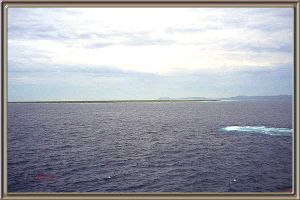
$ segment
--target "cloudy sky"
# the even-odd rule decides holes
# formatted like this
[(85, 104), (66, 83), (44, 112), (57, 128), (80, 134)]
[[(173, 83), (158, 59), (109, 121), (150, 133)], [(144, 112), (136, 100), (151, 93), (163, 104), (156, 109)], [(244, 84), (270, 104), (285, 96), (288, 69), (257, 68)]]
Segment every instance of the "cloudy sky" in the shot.
[(156, 99), (160, 97), (192, 97), (196, 96), (215, 97), (226, 97), (240, 95), (268, 95), (293, 94), (293, 10), (289, 8), (149, 8), (15, 8), (9, 8), (8, 17), (8, 88), (9, 101), (54, 100), (81, 100)]

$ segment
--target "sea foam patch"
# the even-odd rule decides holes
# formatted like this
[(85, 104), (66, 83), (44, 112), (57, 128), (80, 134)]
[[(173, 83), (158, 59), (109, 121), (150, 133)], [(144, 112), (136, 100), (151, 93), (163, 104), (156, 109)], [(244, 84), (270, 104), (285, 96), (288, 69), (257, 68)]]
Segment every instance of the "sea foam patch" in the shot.
[(279, 128), (260, 126), (228, 126), (220, 129), (221, 132), (236, 133), (254, 133), (271, 135), (278, 136), (292, 136), (293, 130), (294, 129), (284, 128)]

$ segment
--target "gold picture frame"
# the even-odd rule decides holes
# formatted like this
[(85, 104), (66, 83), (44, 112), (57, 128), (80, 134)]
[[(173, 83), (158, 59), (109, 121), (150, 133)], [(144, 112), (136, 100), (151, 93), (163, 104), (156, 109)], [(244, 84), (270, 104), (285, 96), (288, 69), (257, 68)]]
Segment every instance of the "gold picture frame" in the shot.
[[(18, 200), (25, 199), (111, 199), (176, 199), (176, 200), (183, 199), (299, 199), (299, 141), (299, 66), (299, 14), (300, 16), (299, 0), (210, 0), (191, 0), (187, 1), (181, 0), (148, 0), (144, 1), (140, 0), (91, 0), (87, 1), (79, 0), (50, 0), (46, 1), (38, 0), (4, 0), (1, 5), (2, 39), (2, 60), (1, 77), (2, 75), (1, 94), (2, 99), (1, 103), (2, 151), (2, 167), (1, 171), (2, 185), (2, 199), (14, 199)], [(8, 144), (7, 137), (7, 124), (8, 90), (7, 86), (8, 56), (8, 9), (18, 7), (22, 8), (43, 7), (276, 7), (285, 7), (294, 8), (294, 98), (294, 135), (293, 140), (294, 144), (293, 153), (294, 164), (293, 169), (293, 190), (289, 192), (255, 193), (251, 192), (245, 193), (180, 193), (95, 193), (79, 193), (75, 192), (65, 193), (12, 193), (8, 192), (7, 153)]]

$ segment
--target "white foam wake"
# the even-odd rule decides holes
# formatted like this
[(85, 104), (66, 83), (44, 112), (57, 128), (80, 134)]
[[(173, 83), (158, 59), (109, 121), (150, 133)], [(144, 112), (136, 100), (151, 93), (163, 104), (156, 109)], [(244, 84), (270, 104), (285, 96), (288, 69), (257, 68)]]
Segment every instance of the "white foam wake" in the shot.
[(243, 133), (247, 132), (251, 133), (255, 133), (272, 135), (279, 136), (292, 136), (293, 130), (294, 129), (284, 128), (279, 128), (260, 126), (226, 126), (228, 127), (220, 128), (221, 132), (226, 132)]

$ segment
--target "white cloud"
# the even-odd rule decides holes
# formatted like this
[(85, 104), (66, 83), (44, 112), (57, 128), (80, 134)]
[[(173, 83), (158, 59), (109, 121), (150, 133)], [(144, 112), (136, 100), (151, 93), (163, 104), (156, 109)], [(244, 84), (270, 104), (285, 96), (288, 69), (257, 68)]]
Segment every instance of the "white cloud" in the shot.
[(293, 54), (291, 50), (293, 46), (293, 22), (292, 9), (275, 8), (271, 9), (247, 9), (237, 8), (233, 9), (175, 8), (101, 8), (69, 9), (41, 9), (9, 8), (9, 69), (20, 68), (26, 69), (35, 68), (68, 68), (76, 66), (80, 68), (101, 68), (105, 66), (122, 70), (129, 71), (167, 75), (189, 71), (222, 72), (236, 70), (263, 68), (273, 68), (286, 65), (293, 66)]

